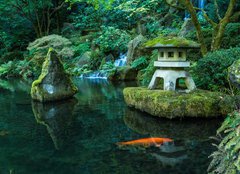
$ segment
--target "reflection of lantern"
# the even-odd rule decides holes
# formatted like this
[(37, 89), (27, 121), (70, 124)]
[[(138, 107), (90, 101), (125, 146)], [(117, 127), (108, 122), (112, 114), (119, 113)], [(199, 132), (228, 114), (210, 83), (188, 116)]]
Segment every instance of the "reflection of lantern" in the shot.
[(149, 85), (149, 89), (154, 89), (156, 85), (158, 77), (159, 78), (163, 78), (164, 82), (164, 90), (175, 91), (178, 80), (182, 78), (185, 80), (186, 87), (187, 87), (189, 91), (194, 90), (196, 87), (194, 82), (192, 78), (189, 73), (185, 70), (185, 68), (190, 67), (190, 62), (186, 62), (187, 53), (187, 49), (199, 48), (199, 44), (196, 43), (192, 41), (189, 41), (183, 38), (161, 38), (157, 44), (149, 46), (147, 46), (147, 48), (154, 49), (158, 49), (158, 60), (154, 62), (154, 66), (158, 68), (155, 72)]

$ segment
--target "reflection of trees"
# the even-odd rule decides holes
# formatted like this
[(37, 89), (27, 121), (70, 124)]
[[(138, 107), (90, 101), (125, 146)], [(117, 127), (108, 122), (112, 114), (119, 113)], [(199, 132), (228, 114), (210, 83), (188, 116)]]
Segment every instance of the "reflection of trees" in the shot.
[(73, 114), (74, 108), (78, 100), (74, 99), (70, 99), (70, 100), (53, 103), (48, 103), (32, 102), (32, 108), (37, 122), (47, 127), (48, 132), (52, 139), (55, 147), (57, 149), (61, 148), (63, 144), (65, 138), (67, 138), (68, 129), (71, 125), (73, 121)]
[[(78, 79), (76, 83), (79, 89), (79, 94), (78, 92), (77, 96), (79, 100), (79, 104), (84, 106), (85, 107), (91, 108), (91, 110), (96, 110), (96, 109), (101, 113), (105, 115), (110, 119), (112, 119), (118, 117), (122, 117), (123, 113), (123, 107), (125, 107), (123, 100), (122, 89), (128, 84), (122, 83), (113, 83), (109, 81), (104, 80), (100, 80)], [(116, 113), (113, 114), (113, 107), (116, 112)], [(135, 85), (134, 82), (133, 85)]]
[(11, 79), (13, 80), (6, 80), (0, 79), (0, 89), (2, 89), (7, 90), (12, 92), (19, 91), (29, 92), (31, 88), (31, 81), (21, 80)]

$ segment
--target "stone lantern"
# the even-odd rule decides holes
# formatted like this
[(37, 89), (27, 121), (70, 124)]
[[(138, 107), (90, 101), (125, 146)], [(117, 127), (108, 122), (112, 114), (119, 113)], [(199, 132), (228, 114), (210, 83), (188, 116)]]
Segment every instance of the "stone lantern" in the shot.
[(199, 49), (199, 45), (195, 42), (187, 40), (183, 38), (171, 37), (173, 38), (164, 37), (160, 37), (162, 38), (157, 38), (153, 40), (146, 43), (146, 48), (153, 49), (157, 49), (158, 51), (158, 60), (154, 62), (154, 66), (158, 68), (157, 69), (154, 74), (148, 88), (151, 89), (155, 89), (159, 78), (161, 78), (164, 80), (163, 89), (169, 91), (175, 91), (179, 81), (179, 79), (184, 79), (187, 89), (185, 92), (188, 92), (195, 89), (196, 87), (194, 82), (192, 78), (188, 72), (184, 69), (190, 67), (190, 62), (186, 61), (187, 55), (187, 49)]

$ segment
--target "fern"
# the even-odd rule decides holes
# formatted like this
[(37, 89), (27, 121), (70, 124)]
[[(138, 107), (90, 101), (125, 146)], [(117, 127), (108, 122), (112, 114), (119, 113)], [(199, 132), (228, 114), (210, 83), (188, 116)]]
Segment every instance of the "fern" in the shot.
[(217, 150), (210, 155), (209, 157), (213, 158), (208, 168), (208, 172), (212, 174), (236, 174), (240, 173), (240, 121), (240, 115), (239, 111), (235, 111), (227, 117), (220, 128), (218, 129), (217, 134), (219, 135), (223, 134), (225, 136), (224, 137), (221, 142), (217, 147)]

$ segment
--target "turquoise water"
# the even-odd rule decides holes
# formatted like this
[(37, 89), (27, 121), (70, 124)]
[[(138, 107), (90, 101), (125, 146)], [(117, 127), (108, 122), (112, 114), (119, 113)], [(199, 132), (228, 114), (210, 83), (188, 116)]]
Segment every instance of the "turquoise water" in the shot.
[[(215, 135), (215, 131), (219, 127), (220, 121), (216, 120), (177, 120), (173, 121), (153, 118), (146, 114), (127, 108), (123, 100), (122, 89), (127, 86), (135, 86), (134, 82), (126, 84), (122, 83), (113, 84), (106, 81), (86, 80), (76, 79), (75, 81), (79, 89), (76, 99), (69, 100), (65, 102), (60, 102), (47, 104), (43, 104), (32, 102), (29, 94), (30, 88), (30, 83), (17, 80), (8, 81), (0, 80), (0, 174), (94, 174), (109, 174), (107, 173), (130, 174), (153, 174), (157, 173), (166, 174), (201, 174), (205, 173), (209, 162), (208, 156), (214, 150), (208, 137)], [(131, 147), (123, 149), (118, 147), (116, 143), (120, 141), (125, 141), (154, 136), (173, 138), (175, 143), (165, 144), (159, 148), (153, 147), (145, 149), (143, 148)]]

